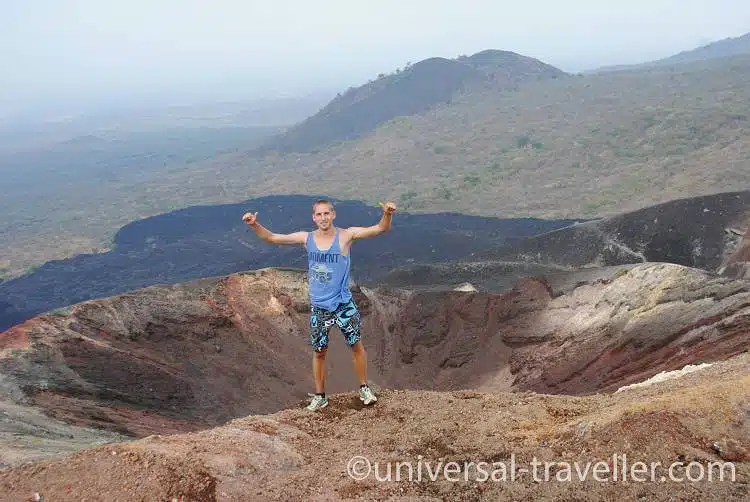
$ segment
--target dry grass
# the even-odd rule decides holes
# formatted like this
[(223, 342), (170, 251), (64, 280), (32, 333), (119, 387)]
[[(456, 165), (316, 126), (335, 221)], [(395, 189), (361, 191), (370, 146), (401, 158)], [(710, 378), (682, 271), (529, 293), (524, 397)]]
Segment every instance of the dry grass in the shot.
[(301, 184), (311, 191), (324, 191), (336, 196), (372, 199), (387, 197), (399, 198), (403, 206), (413, 210), (453, 210), (470, 213), (508, 216), (591, 217), (617, 213), (681, 197), (747, 188), (750, 182), (747, 157), (750, 150), (750, 69), (750, 58), (741, 58), (730, 64), (725, 62), (707, 70), (703, 66), (669, 70), (612, 73), (539, 83), (512, 93), (490, 93), (468, 96), (459, 102), (423, 116), (403, 118), (386, 125), (364, 139), (339, 146), (320, 155), (277, 158), (260, 183), (253, 187), (253, 193), (282, 193)]
[(297, 193), (323, 193), (333, 197), (374, 201), (386, 198), (397, 200), (403, 209), (414, 211), (450, 211), (506, 217), (524, 216), (577, 218), (610, 215), (678, 198), (749, 188), (750, 181), (750, 56), (670, 69), (632, 71), (580, 76), (531, 84), (517, 91), (472, 94), (424, 115), (397, 118), (365, 137), (313, 154), (270, 155), (260, 160), (247, 153), (227, 154), (188, 168), (159, 173), (133, 185), (91, 189), (72, 206), (60, 201), (52, 212), (34, 216), (24, 228), (13, 229), (12, 242), (0, 249), (1, 274), (14, 275), (45, 260), (107, 247), (117, 229), (128, 221), (191, 205), (235, 202), (261, 195)]

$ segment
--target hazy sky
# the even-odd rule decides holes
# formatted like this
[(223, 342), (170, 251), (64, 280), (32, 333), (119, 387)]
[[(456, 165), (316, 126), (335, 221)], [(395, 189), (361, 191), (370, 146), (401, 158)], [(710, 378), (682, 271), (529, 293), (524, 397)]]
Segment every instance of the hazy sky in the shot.
[(646, 61), (750, 31), (750, 2), (743, 0), (632, 0), (615, 2), (598, 0), (271, 0), (4, 0), (0, 6), (0, 53), (4, 59), (0, 90), (0, 106), (6, 111), (48, 103), (130, 99), (134, 96), (170, 96), (175, 100), (200, 98), (217, 100), (343, 88), (360, 84), (377, 74), (432, 56), (453, 57), (489, 48), (509, 50), (537, 58), (571, 72), (605, 65)]

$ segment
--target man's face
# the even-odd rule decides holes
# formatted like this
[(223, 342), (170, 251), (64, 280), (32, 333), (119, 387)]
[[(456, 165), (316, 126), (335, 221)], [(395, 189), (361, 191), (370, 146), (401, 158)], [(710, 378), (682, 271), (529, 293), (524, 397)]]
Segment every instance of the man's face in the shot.
[(321, 204), (317, 204), (313, 212), (313, 221), (317, 224), (318, 228), (322, 230), (326, 230), (330, 228), (335, 217), (335, 212), (329, 204), (319, 203)]

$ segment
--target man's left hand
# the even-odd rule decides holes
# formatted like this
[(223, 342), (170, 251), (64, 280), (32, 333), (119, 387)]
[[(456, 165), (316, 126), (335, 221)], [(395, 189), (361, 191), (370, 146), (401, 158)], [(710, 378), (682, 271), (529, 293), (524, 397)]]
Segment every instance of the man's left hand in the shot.
[(379, 202), (379, 204), (383, 209), (384, 213), (389, 214), (389, 215), (395, 213), (397, 208), (396, 207), (395, 203), (391, 202)]

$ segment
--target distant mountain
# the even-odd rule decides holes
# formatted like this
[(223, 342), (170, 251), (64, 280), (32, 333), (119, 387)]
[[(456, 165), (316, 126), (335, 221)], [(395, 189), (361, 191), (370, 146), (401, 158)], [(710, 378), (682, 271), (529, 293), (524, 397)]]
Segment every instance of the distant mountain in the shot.
[(426, 59), (389, 74), (381, 74), (374, 80), (340, 94), (316, 114), (265, 144), (255, 152), (262, 153), (277, 151), (282, 153), (314, 151), (342, 141), (354, 139), (399, 116), (415, 115), (445, 103), (450, 103), (459, 93), (469, 93), (484, 89), (513, 89), (525, 83), (567, 76), (565, 72), (538, 60), (507, 51), (485, 50), (470, 56), (461, 56), (455, 59), (436, 57)]
[(511, 92), (491, 90), (471, 93), (427, 112), (390, 121), (360, 138), (336, 145), (314, 154), (274, 155), (259, 159), (246, 154), (222, 165), (220, 175), (228, 180), (246, 177), (248, 172), (256, 173), (251, 186), (239, 185), (250, 196), (297, 192), (302, 185), (308, 192), (325, 192), (332, 196), (370, 200), (397, 198), (402, 208), (412, 211), (456, 211), (470, 214), (556, 218), (592, 218), (613, 215), (680, 198), (738, 190), (750, 188), (750, 85), (750, 54), (660, 69), (625, 72), (610, 72), (530, 82)]
[(688, 63), (712, 59), (750, 54), (750, 32), (738, 37), (728, 38), (702, 46), (692, 50), (684, 51), (667, 58), (652, 63), (658, 65)]
[(750, 32), (741, 36), (727, 38), (690, 50), (683, 51), (677, 54), (661, 59), (640, 64), (632, 65), (620, 65), (603, 67), (596, 70), (596, 72), (654, 68), (675, 65), (699, 62), (728, 57), (750, 55)]

